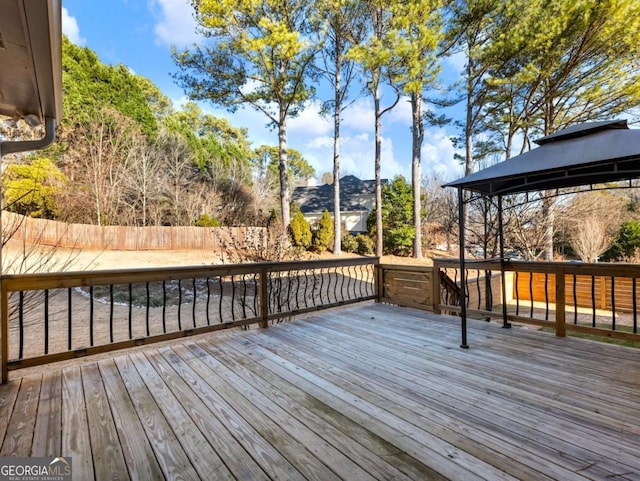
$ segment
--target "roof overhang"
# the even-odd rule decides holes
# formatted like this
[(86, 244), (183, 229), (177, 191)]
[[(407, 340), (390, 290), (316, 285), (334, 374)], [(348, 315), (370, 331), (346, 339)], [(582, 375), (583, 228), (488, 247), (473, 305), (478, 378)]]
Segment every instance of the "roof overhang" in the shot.
[(42, 123), (47, 117), (59, 121), (61, 113), (61, 0), (3, 0), (1, 5), (0, 26), (0, 114), (10, 117), (20, 117), (34, 114)]
[(502, 195), (533, 191), (558, 189), (598, 184), (640, 178), (640, 129), (629, 129), (625, 120), (616, 121), (594, 122), (573, 126), (536, 141), (540, 147), (457, 180), (445, 185), (488, 195)]

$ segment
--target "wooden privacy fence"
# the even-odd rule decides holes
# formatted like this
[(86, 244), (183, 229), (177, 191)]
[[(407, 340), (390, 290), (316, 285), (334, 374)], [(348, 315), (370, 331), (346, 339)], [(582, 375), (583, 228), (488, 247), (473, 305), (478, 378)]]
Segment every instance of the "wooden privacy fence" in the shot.
[(243, 248), (247, 242), (259, 243), (264, 241), (264, 227), (231, 227), (153, 226), (146, 227), (124, 226), (103, 226), (80, 224), (69, 224), (51, 220), (30, 218), (9, 212), (2, 211), (3, 232), (5, 236), (9, 233), (13, 239), (29, 243), (80, 249), (103, 250), (176, 250), (198, 249), (220, 251), (230, 243)]

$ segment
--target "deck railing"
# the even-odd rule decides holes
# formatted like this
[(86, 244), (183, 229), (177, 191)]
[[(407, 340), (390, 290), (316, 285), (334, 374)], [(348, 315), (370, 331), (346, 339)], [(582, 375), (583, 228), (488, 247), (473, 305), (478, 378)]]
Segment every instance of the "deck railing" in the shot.
[[(638, 284), (640, 277), (640, 265), (629, 264), (505, 261), (505, 297), (502, 292), (500, 262), (496, 260), (468, 262), (465, 274), (466, 307), (468, 315), (483, 318), (503, 318), (502, 304), (506, 304), (507, 321), (553, 328), (558, 336), (564, 336), (567, 330), (622, 339), (640, 340), (638, 332)], [(452, 281), (460, 292), (458, 261), (454, 259), (435, 259), (433, 268)], [(433, 309), (437, 311), (461, 312), (459, 302), (447, 302), (448, 298), (455, 299), (455, 289), (440, 284), (440, 303)]]
[(376, 298), (376, 268), (379, 258), (356, 258), (350, 259), (214, 266), (13, 275), (2, 276), (0, 294), (2, 354), (2, 382), (7, 382), (9, 370), (32, 366), (227, 328), (258, 324), (265, 328), (269, 322), (312, 311)]
[[(466, 262), (464, 290), (467, 316), (483, 319), (503, 319), (503, 306), (506, 307), (507, 321), (550, 328), (560, 337), (570, 331), (629, 340), (640, 341), (638, 310), (640, 298), (640, 265), (626, 264), (505, 261), (505, 296), (502, 292), (501, 264), (499, 260), (474, 260)], [(458, 259), (434, 259), (434, 267), (386, 265), (380, 265), (380, 299), (384, 302), (424, 309), (438, 313), (459, 314), (463, 290)]]

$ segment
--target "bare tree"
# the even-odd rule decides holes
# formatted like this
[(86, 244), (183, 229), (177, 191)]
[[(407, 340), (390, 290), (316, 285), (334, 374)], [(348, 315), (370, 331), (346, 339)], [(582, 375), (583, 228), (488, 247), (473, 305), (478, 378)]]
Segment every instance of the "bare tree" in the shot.
[(129, 164), (133, 160), (139, 128), (131, 119), (112, 109), (104, 108), (97, 112), (95, 117), (88, 123), (79, 125), (68, 137), (70, 147), (63, 160), (65, 173), (71, 182), (82, 187), (69, 193), (68, 203), (66, 210), (68, 214), (62, 217), (69, 215), (76, 220), (85, 212), (84, 222), (106, 225), (110, 223), (118, 223), (120, 213), (128, 209), (122, 187), (129, 174)]
[(621, 223), (624, 210), (625, 202), (623, 198), (609, 192), (599, 191), (578, 194), (570, 201), (566, 214), (569, 242), (582, 261), (587, 262), (597, 262), (599, 256), (611, 247)]
[(445, 232), (446, 246), (446, 251), (450, 250), (451, 245), (456, 239), (459, 220), (458, 217), (458, 200), (457, 195), (454, 189), (446, 188), (442, 188), (442, 185), (446, 183), (445, 179), (433, 171), (429, 176), (424, 176), (422, 183), (423, 196), (422, 203), (423, 209), (425, 214), (423, 219), (426, 224), (438, 224), (442, 226)]

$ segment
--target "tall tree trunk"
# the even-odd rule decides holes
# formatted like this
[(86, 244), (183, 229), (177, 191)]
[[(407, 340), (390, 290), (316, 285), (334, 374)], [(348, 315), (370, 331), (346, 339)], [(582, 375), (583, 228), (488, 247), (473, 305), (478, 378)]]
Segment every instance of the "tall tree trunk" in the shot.
[[(555, 198), (549, 197), (543, 191), (542, 210), (542, 214), (544, 225), (544, 232), (543, 243), (544, 247), (543, 254), (543, 260), (548, 261), (553, 261), (554, 255), (554, 234), (555, 212)], [(545, 102), (544, 123), (544, 135), (547, 136), (553, 133), (554, 115), (554, 110), (553, 99), (548, 98)]]
[(288, 233), (288, 228), (290, 224), (290, 193), (288, 177), (287, 146), (286, 119), (286, 113), (281, 108), (278, 127), (279, 153), (280, 194), (282, 219), (283, 234), (286, 236)]
[(375, 195), (376, 217), (376, 256), (383, 256), (383, 234), (382, 211), (382, 197), (381, 174), (381, 123), (380, 96), (377, 77), (373, 82), (374, 88), (373, 95), (374, 99), (375, 121), (375, 164), (374, 168), (375, 174)]
[(334, 207), (334, 247), (333, 251), (334, 255), (341, 255), (341, 219), (340, 196), (340, 166), (339, 149), (340, 127), (341, 97), (341, 65), (340, 58), (337, 54), (335, 68), (335, 81), (334, 90), (335, 94), (334, 101), (334, 145), (333, 168)]
[(412, 178), (413, 206), (414, 224), (415, 232), (413, 254), (413, 258), (422, 258), (422, 248), (421, 195), (421, 148), (423, 141), (424, 135), (422, 119), (422, 98), (420, 94), (411, 94), (412, 118)]

